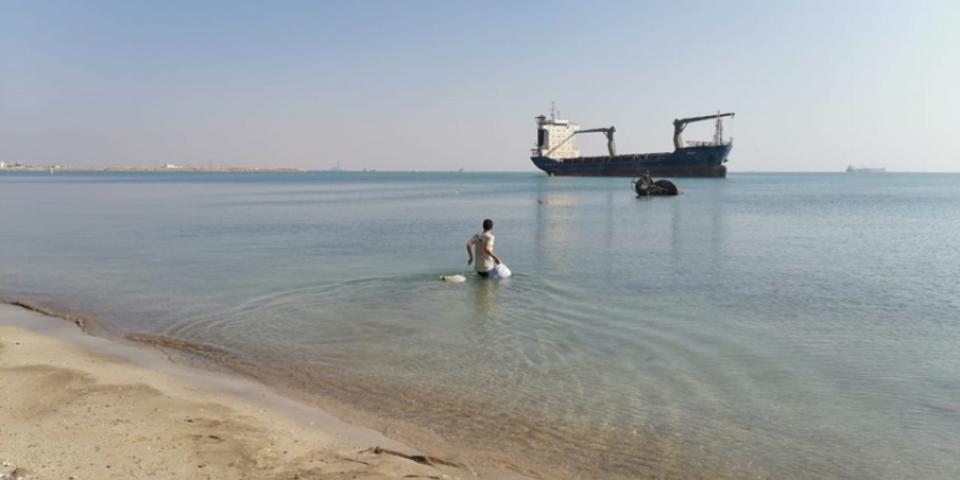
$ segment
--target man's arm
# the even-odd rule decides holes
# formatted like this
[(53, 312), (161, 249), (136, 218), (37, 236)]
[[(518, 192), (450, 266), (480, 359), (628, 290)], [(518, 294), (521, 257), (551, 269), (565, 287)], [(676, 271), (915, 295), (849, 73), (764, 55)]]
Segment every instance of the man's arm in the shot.
[(473, 260), (473, 254), (472, 249), (474, 241), (473, 237), (466, 242), (466, 249), (468, 257), (467, 265), (468, 265), (472, 264)]
[(501, 260), (494, 252), (492, 246), (488, 243), (484, 245), (484, 249), (486, 253), (490, 255), (495, 261), (497, 265), (501, 264)]

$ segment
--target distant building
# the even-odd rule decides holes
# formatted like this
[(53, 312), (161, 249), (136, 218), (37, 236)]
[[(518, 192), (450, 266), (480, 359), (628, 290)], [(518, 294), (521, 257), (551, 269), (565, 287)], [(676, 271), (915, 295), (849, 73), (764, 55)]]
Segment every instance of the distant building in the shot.
[(0, 169), (6, 168), (6, 162), (2, 161), (0, 161)]
[(168, 163), (163, 167), (166, 169), (179, 169), (183, 168), (183, 167)]

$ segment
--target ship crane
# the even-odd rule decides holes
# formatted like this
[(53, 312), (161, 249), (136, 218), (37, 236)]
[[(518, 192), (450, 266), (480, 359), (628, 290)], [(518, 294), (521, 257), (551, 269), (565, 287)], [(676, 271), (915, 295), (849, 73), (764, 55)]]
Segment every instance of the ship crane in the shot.
[(579, 130), (574, 131), (547, 152), (545, 155), (548, 156), (572, 139), (575, 135), (585, 133), (604, 133), (607, 139), (608, 152), (611, 158), (616, 155), (616, 148), (614, 140), (615, 127), (612, 126), (608, 128), (598, 128)]
[(595, 128), (591, 129), (579, 130), (575, 131), (574, 134), (591, 133), (602, 133), (606, 136), (607, 140), (608, 154), (612, 157), (616, 156), (616, 148), (614, 140), (615, 127), (612, 126), (608, 128)]
[(713, 115), (676, 119), (673, 121), (674, 129), (674, 133), (673, 142), (676, 149), (679, 149), (683, 147), (683, 142), (681, 136), (682, 133), (688, 124), (701, 121), (715, 119), (717, 122), (717, 133), (714, 140), (716, 144), (722, 144), (722, 128), (721, 117), (733, 117), (736, 113), (724, 113), (722, 114), (718, 112), (717, 114)]

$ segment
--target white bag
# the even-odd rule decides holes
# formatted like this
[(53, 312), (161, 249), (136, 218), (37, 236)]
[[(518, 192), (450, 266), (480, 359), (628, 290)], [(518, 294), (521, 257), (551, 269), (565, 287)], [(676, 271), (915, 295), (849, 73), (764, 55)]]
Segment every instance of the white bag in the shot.
[(490, 278), (499, 279), (504, 279), (508, 278), (512, 276), (512, 272), (505, 264), (501, 263), (491, 270), (489, 274)]

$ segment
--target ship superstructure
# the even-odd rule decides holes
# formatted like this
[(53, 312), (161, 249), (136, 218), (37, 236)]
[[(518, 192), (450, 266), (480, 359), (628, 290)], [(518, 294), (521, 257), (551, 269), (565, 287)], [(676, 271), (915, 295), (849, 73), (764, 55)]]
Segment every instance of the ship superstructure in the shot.
[(538, 146), (544, 154), (558, 160), (579, 157), (580, 153), (576, 145), (574, 137), (579, 128), (579, 126), (567, 120), (558, 119), (555, 109), (551, 108), (551, 113), (549, 118), (543, 115), (537, 117), (538, 125)]
[[(725, 163), (732, 146), (732, 139), (723, 139), (723, 117), (733, 117), (735, 113), (719, 113), (712, 115), (675, 119), (673, 140), (675, 151), (669, 153), (617, 154), (614, 138), (615, 127), (583, 129), (568, 120), (560, 119), (553, 107), (550, 116), (542, 115), (536, 117), (538, 129), (536, 146), (533, 150), (531, 159), (536, 166), (550, 175), (595, 176), (635, 176), (645, 172), (660, 176), (681, 176), (724, 177), (726, 173)], [(576, 135), (587, 133), (603, 133), (607, 140), (607, 156), (582, 157), (576, 143)], [(682, 134), (688, 124), (707, 120), (715, 120), (715, 134), (711, 141), (683, 141)]]

